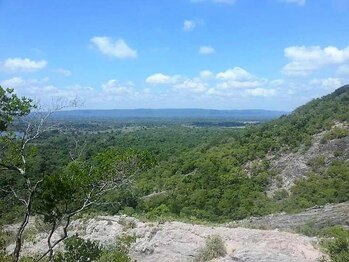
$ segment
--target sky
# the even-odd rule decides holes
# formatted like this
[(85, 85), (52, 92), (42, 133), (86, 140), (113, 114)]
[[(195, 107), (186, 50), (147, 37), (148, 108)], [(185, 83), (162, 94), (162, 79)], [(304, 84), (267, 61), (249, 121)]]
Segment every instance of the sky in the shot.
[(68, 0), (0, 0), (0, 86), (14, 88), (17, 95), (30, 97), (42, 105), (47, 105), (60, 98), (71, 99), (78, 98), (82, 108), (90, 109), (137, 108), (186, 108), (291, 110), (313, 99), (324, 95), (349, 82), (349, 0), (343, 0)]

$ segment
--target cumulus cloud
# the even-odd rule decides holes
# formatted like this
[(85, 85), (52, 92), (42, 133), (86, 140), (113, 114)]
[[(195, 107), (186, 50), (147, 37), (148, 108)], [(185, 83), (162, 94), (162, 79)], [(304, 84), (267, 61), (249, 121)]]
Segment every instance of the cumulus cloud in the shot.
[(45, 106), (46, 105), (50, 106), (55, 99), (64, 98), (69, 100), (71, 99), (75, 99), (76, 97), (87, 100), (91, 99), (96, 96), (95, 90), (93, 88), (84, 86), (76, 85), (61, 88), (49, 83), (49, 78), (37, 79), (27, 79), (20, 77), (13, 77), (13, 78), (2, 81), (1, 84), (7, 87), (11, 87), (15, 89), (16, 93), (20, 96), (24, 96), (29, 97), (35, 100), (35, 101), (39, 101), (41, 105)]
[(306, 4), (306, 0), (278, 0), (281, 2), (287, 3), (296, 4), (300, 6), (302, 6)]
[[(257, 77), (246, 70), (240, 67), (234, 67), (234, 68), (223, 71), (216, 74), (216, 79), (220, 81), (215, 85), (215, 89), (225, 91), (225, 92), (234, 91), (237, 89), (249, 89), (251, 90), (244, 93), (246, 94), (253, 95), (258, 96), (256, 95), (261, 93), (265, 89), (260, 89), (264, 86), (272, 84), (266, 79)], [(263, 92), (264, 96), (266, 96), (267, 92)]]
[(145, 82), (151, 84), (155, 85), (168, 84), (174, 83), (179, 76), (171, 76), (160, 73), (156, 73), (146, 78)]
[(206, 55), (215, 53), (215, 49), (213, 47), (209, 46), (201, 46), (199, 49), (199, 54), (203, 54)]
[[(136, 91), (130, 83), (120, 84), (117, 80), (113, 79), (107, 81), (100, 86), (94, 87), (78, 85), (58, 86), (50, 83), (49, 79), (45, 78), (41, 79), (25, 79), (21, 77), (14, 77), (0, 82), (0, 84), (7, 87), (13, 87), (18, 95), (29, 97), (40, 102), (40, 104), (44, 106), (46, 105), (50, 106), (56, 99), (64, 98), (69, 100), (77, 98), (88, 105), (94, 105), (94, 107), (117, 107), (121, 105), (126, 107), (130, 101), (138, 101), (145, 97), (149, 96), (146, 91)], [(120, 104), (115, 104), (116, 101)]]
[(2, 83), (2, 85), (7, 88), (15, 88), (20, 87), (24, 85), (25, 85), (26, 82), (20, 77), (13, 77), (13, 78), (5, 80)]
[(119, 85), (119, 83), (114, 79), (109, 80), (109, 81), (102, 85), (103, 91), (104, 91), (109, 94), (118, 95), (132, 95), (134, 92), (133, 88), (131, 87)]
[(208, 86), (207, 83), (200, 81), (202, 80), (196, 79), (186, 79), (181, 83), (174, 86), (175, 89), (180, 89), (196, 93), (202, 93), (208, 90)]
[(189, 32), (194, 30), (196, 26), (196, 25), (195, 21), (191, 20), (185, 20), (183, 23), (183, 28), (182, 26), (183, 31)]
[(174, 91), (183, 93), (200, 95), (205, 96), (229, 97), (246, 96), (257, 96), (266, 97), (275, 95), (276, 89), (283, 85), (283, 80), (279, 79), (269, 81), (269, 80), (257, 77), (240, 67), (235, 67), (225, 71), (214, 73), (208, 70), (201, 71), (198, 76), (189, 77), (178, 75), (171, 76), (158, 73), (150, 76), (145, 80), (149, 84), (166, 84), (172, 87)]
[(227, 71), (220, 72), (216, 74), (216, 78), (220, 80), (233, 80), (240, 81), (251, 80), (255, 78), (252, 74), (248, 72), (244, 69), (240, 67), (234, 67), (234, 68), (226, 70)]
[(39, 61), (32, 60), (28, 58), (8, 58), (2, 63), (2, 67), (7, 71), (21, 71), (32, 72), (40, 70), (46, 67), (47, 65), (47, 61), (45, 60), (37, 60)]
[(98, 36), (94, 37), (90, 40), (93, 45), (103, 54), (109, 56), (122, 59), (131, 58), (137, 58), (137, 50), (135, 50), (129, 47), (126, 42), (122, 39), (118, 39), (114, 40), (111, 38), (103, 36)]
[(313, 46), (309, 47), (303, 46), (292, 46), (285, 49), (284, 52), (285, 57), (291, 61), (282, 68), (282, 73), (289, 76), (306, 76), (310, 74), (314, 71), (327, 66), (333, 65), (337, 65), (342, 64), (349, 60), (349, 46), (343, 49), (339, 49), (336, 47), (330, 46), (323, 48), (319, 46)]

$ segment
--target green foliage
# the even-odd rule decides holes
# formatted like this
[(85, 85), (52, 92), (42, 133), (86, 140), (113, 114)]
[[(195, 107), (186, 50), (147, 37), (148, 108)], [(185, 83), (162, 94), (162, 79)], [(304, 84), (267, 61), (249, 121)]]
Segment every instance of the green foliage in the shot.
[(321, 155), (320, 155), (318, 156), (317, 156), (313, 158), (308, 161), (307, 165), (311, 167), (314, 172), (319, 172), (321, 168), (323, 168), (325, 165), (325, 157)]
[[(331, 129), (333, 125), (349, 120), (349, 87), (347, 86), (332, 94), (315, 100), (280, 118), (257, 126), (249, 126), (244, 129), (210, 128), (193, 128), (178, 121), (171, 122), (130, 120), (126, 122), (98, 121), (74, 121), (67, 123), (73, 128), (65, 133), (55, 130), (45, 133), (37, 142), (33, 150), (30, 165), (30, 174), (43, 174), (45, 178), (42, 191), (37, 195), (44, 201), (35, 203), (40, 213), (46, 214), (46, 220), (59, 218), (67, 205), (72, 210), (80, 204), (81, 199), (95, 182), (112, 178), (116, 170), (119, 175), (135, 179), (134, 185), (112, 190), (103, 196), (100, 205), (94, 208), (93, 212), (140, 214), (152, 219), (181, 218), (185, 219), (219, 221), (244, 218), (250, 216), (259, 216), (278, 211), (295, 212), (316, 205), (323, 205), (329, 202), (335, 203), (349, 200), (348, 177), (348, 165), (344, 162), (333, 163), (329, 168), (324, 162), (324, 158), (320, 156), (311, 160), (312, 172), (307, 180), (297, 182), (290, 195), (285, 191), (280, 189), (271, 200), (265, 193), (271, 181), (277, 179), (275, 172), (270, 171), (269, 156), (276, 156), (287, 152), (304, 150), (311, 145), (314, 134), (325, 131), (332, 134), (330, 138), (343, 136), (343, 130)], [(13, 216), (5, 219), (13, 219), (21, 211), (15, 207), (17, 202), (12, 200), (11, 195), (0, 192), (1, 196), (0, 206), (1, 216), (10, 216), (3, 210), (13, 210)], [(72, 163), (70, 157), (71, 149), (75, 147), (74, 140), (85, 141), (83, 152)], [(22, 182), (13, 180), (7, 176), (0, 176), (0, 186)], [(91, 166), (98, 166), (89, 176)], [(67, 122), (56, 122), (58, 126)], [(283, 178), (279, 176), (280, 184)], [(336, 152), (342, 156), (343, 152)]]
[(59, 253), (54, 256), (54, 262), (74, 262), (97, 261), (99, 257), (100, 257), (102, 253), (102, 249), (97, 242), (94, 242), (90, 240), (85, 240), (77, 236), (74, 236), (69, 238), (64, 241), (64, 251)]
[(322, 139), (321, 142), (324, 143), (330, 140), (342, 138), (348, 136), (349, 136), (349, 129), (337, 127), (335, 127), (325, 134)]
[(83, 262), (87, 261), (104, 262), (127, 262), (131, 261), (131, 260), (128, 254), (130, 246), (135, 240), (134, 236), (125, 235), (121, 237), (116, 239), (116, 244), (108, 247), (104, 247), (93, 241), (83, 239), (77, 236), (70, 237), (64, 241), (64, 252), (59, 252), (54, 255), (54, 262)]
[(98, 260), (98, 262), (131, 262), (129, 255), (122, 250), (118, 250), (118, 249), (116, 250), (108, 250), (104, 251)]
[(321, 234), (321, 229), (317, 227), (316, 227), (314, 222), (308, 222), (308, 223), (304, 225), (297, 228), (296, 231), (297, 233), (311, 237), (317, 236)]
[[(322, 228), (316, 226), (314, 222), (305, 224), (304, 226), (298, 228), (297, 232), (301, 234), (306, 235), (312, 237), (316, 236), (322, 238), (321, 243), (324, 250), (328, 255), (333, 262), (344, 262), (349, 261), (349, 231), (339, 226), (329, 226)], [(326, 262), (330, 262), (324, 257), (319, 261)]]
[(9, 88), (5, 89), (0, 86), (0, 132), (6, 130), (8, 126), (8, 125), (12, 123), (15, 117), (18, 117), (26, 115), (30, 112), (31, 108), (33, 108), (32, 101), (31, 99), (28, 99), (24, 97), (20, 98), (18, 98), (16, 94), (15, 95), (14, 90)]
[[(329, 202), (335, 203), (349, 200), (347, 168), (343, 164), (336, 163), (326, 171), (324, 158), (320, 156), (310, 161), (314, 172), (309, 179), (298, 182), (292, 192), (293, 196), (289, 197), (284, 191), (278, 193), (274, 199), (269, 199), (265, 193), (270, 181), (276, 175), (269, 169), (269, 162), (265, 160), (267, 155), (276, 155), (284, 152), (297, 151), (306, 146), (311, 145), (313, 135), (329, 129), (336, 123), (349, 120), (349, 86), (345, 86), (341, 92), (317, 99), (299, 108), (290, 114), (259, 126), (252, 126), (223, 138), (203, 144), (187, 152), (183, 152), (177, 157), (161, 163), (141, 176), (137, 183), (138, 194), (142, 196), (160, 192), (168, 192), (161, 196), (155, 196), (139, 203), (138, 210), (145, 212), (151, 217), (159, 215), (166, 216), (189, 217), (195, 219), (218, 221), (223, 221), (229, 219), (239, 219), (251, 216), (258, 216), (281, 210), (295, 211), (316, 205), (322, 205)], [(245, 164), (250, 161), (254, 163), (248, 171), (250, 176), (246, 176)]]
[(197, 255), (195, 256), (194, 261), (196, 262), (200, 262), (211, 261), (211, 260), (216, 258), (223, 257), (227, 254), (226, 248), (223, 239), (218, 235), (212, 235), (207, 238), (205, 246), (201, 249), (199, 251)]
[(323, 230), (323, 235), (327, 237), (333, 237), (331, 238), (323, 241), (323, 246), (325, 250), (330, 257), (332, 262), (345, 262), (349, 261), (349, 231), (344, 229), (340, 227), (332, 227)]
[(136, 240), (135, 236), (128, 235), (124, 235), (116, 239), (116, 245), (108, 248), (105, 248), (101, 256), (98, 261), (99, 262), (111, 262), (109, 261), (118, 262), (131, 262), (131, 259), (128, 254), (131, 246)]
[(12, 261), (11, 259), (8, 255), (6, 251), (6, 238), (5, 233), (3, 233), (0, 229), (0, 261), (4, 262), (8, 262)]
[(335, 161), (328, 169), (322, 173), (316, 174), (310, 174), (308, 178), (297, 181), (295, 185), (292, 189), (292, 194), (283, 204), (283, 208), (285, 211), (294, 212), (317, 205), (324, 205), (327, 203), (340, 203), (349, 200), (349, 162), (345, 162)]

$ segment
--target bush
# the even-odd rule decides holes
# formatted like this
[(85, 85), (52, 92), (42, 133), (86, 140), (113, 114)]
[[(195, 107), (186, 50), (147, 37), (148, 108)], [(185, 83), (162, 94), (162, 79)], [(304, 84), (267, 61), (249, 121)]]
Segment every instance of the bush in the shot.
[(321, 233), (321, 229), (320, 229), (317, 227), (316, 227), (314, 222), (310, 222), (306, 224), (297, 228), (296, 231), (298, 233), (306, 236), (313, 237), (319, 235)]
[(6, 239), (4, 234), (1, 230), (0, 233), (0, 261), (5, 262), (10, 262), (11, 260), (9, 256), (7, 255), (6, 250)]
[(71, 237), (65, 240), (64, 244), (65, 250), (54, 255), (54, 262), (94, 262), (130, 262), (131, 260), (128, 254), (131, 244), (137, 239), (133, 236), (125, 235), (116, 239), (116, 244), (112, 246), (106, 247), (100, 246), (97, 242), (89, 240), (85, 240), (77, 236)]
[(201, 249), (199, 251), (197, 255), (194, 260), (196, 262), (200, 262), (209, 261), (215, 258), (222, 257), (224, 257), (227, 253), (225, 245), (223, 239), (218, 235), (212, 235), (207, 238), (205, 246)]
[(349, 130), (347, 129), (336, 127), (332, 129), (332, 130), (325, 134), (321, 141), (322, 143), (326, 142), (330, 140), (342, 138), (348, 136), (349, 136)]
[(99, 262), (128, 262), (132, 261), (128, 254), (131, 246), (136, 240), (136, 236), (124, 235), (116, 239), (116, 246), (111, 247), (104, 249), (104, 250), (98, 261)]
[(65, 240), (64, 244), (65, 248), (64, 252), (61, 252), (55, 255), (54, 262), (75, 262), (96, 261), (101, 256), (102, 250), (98, 243), (90, 240), (85, 240), (77, 236), (73, 236)]
[(349, 239), (348, 237), (346, 238), (336, 238), (332, 240), (325, 242), (324, 246), (326, 251), (330, 257), (332, 262), (348, 262), (349, 260)]

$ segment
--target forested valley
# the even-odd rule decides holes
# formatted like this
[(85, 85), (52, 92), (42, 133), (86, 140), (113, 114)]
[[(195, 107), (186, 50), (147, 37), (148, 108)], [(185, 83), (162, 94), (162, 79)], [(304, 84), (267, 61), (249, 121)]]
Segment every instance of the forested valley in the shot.
[[(55, 113), (42, 112), (38, 113), (32, 101), (26, 98), (18, 99), (11, 90), (0, 89), (1, 102), (0, 173), (0, 224), (5, 225), (23, 222), (23, 216), (40, 217), (54, 231), (68, 220), (89, 216), (122, 214), (151, 221), (189, 221), (193, 223), (222, 223), (281, 212), (296, 213), (312, 207), (349, 201), (349, 149), (346, 145), (349, 137), (349, 86), (343, 86), (327, 96), (313, 100), (290, 113), (270, 121), (261, 120), (255, 123), (237, 121), (230, 119), (125, 119), (118, 121), (98, 119), (74, 120), (55, 119)], [(335, 140), (343, 144), (332, 151), (330, 160), (323, 152), (314, 156), (306, 163), (308, 168), (304, 176), (292, 181), (292, 185), (287, 187), (275, 163), (284, 156), (290, 154), (302, 155), (314, 146), (317, 137), (317, 143), (324, 148)], [(342, 250), (348, 256), (348, 231), (341, 229)], [(54, 249), (49, 246), (47, 254), (50, 260)], [(4, 236), (6, 245), (11, 238)]]

